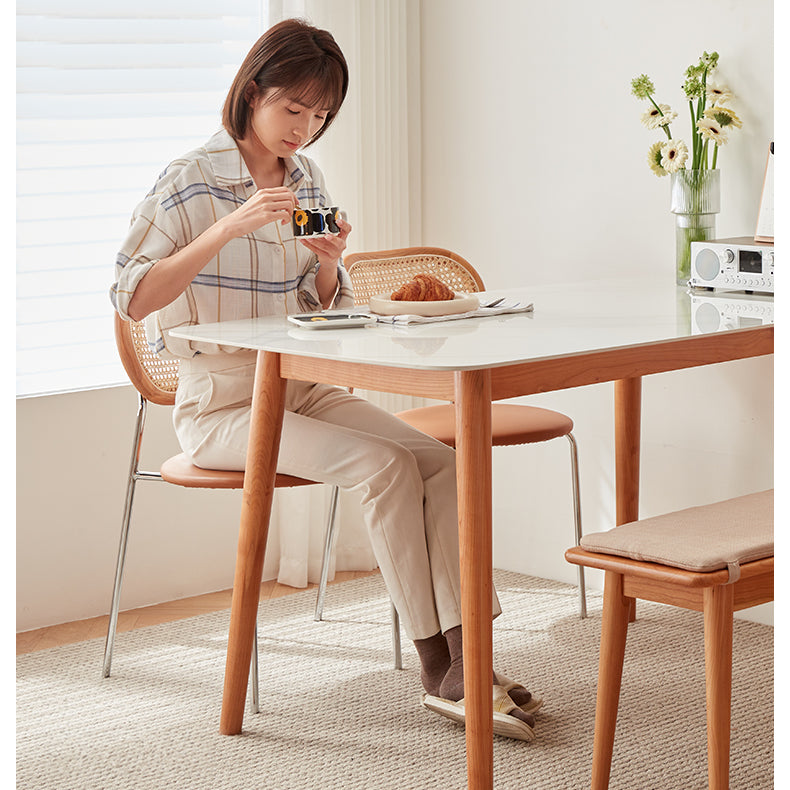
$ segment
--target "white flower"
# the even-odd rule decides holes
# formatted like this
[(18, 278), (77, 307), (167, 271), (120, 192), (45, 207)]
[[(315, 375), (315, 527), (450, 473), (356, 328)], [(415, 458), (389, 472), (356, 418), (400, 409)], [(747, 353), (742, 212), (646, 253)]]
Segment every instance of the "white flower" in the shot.
[(688, 149), (685, 143), (681, 140), (670, 140), (662, 145), (661, 150), (660, 166), (668, 173), (673, 173), (684, 168), (686, 162), (688, 157)]
[(729, 87), (715, 84), (706, 85), (706, 92), (707, 96), (714, 105), (725, 103), (733, 98), (733, 94)]
[(665, 144), (659, 141), (653, 144), (649, 149), (647, 157), (648, 165), (655, 174), (660, 177), (667, 175), (668, 173), (662, 165), (662, 149)]
[(652, 107), (641, 116), (642, 123), (649, 129), (657, 129), (671, 124), (677, 116), (676, 112), (672, 111), (668, 104), (659, 104), (658, 108)]
[(713, 118), (707, 118), (703, 117), (696, 124), (702, 138), (713, 142), (721, 146), (727, 142), (727, 137), (719, 123)]
[(705, 109), (703, 116), (707, 118), (711, 118), (715, 120), (723, 130), (727, 131), (727, 127), (732, 126), (738, 128), (742, 128), (742, 122), (735, 112), (728, 107), (717, 105)]

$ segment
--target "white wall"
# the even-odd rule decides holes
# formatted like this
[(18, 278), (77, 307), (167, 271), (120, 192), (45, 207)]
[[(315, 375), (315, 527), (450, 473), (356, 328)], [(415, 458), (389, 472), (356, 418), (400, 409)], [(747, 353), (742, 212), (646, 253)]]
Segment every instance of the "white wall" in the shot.
[[(669, 208), (669, 178), (657, 179), (646, 166), (646, 150), (659, 137), (639, 124), (643, 104), (630, 94), (630, 79), (645, 72), (654, 80), (658, 99), (680, 113), (672, 133), (689, 141), (688, 112), (681, 87), (685, 70), (706, 50), (720, 52), (719, 77), (736, 91), (743, 128), (720, 153), (722, 208), (717, 227), (719, 236), (753, 235), (768, 145), (773, 138), (773, 4), (768, 0), (748, 3), (716, 0), (670, 0), (659, 5), (626, 0), (544, 3), (504, 0), (487, 3), (434, 0), (422, 4), (423, 237), (426, 243), (454, 248), (478, 267), (490, 287), (650, 274), (660, 269), (673, 279), (674, 227)], [(773, 487), (773, 357), (651, 377), (643, 383), (642, 516)], [(495, 454), (495, 564), (499, 567), (573, 582), (576, 571), (561, 558), (572, 536), (568, 451), (564, 441), (538, 447), (498, 449)], [(530, 398), (529, 402), (556, 408), (574, 417), (580, 450), (584, 530), (608, 529), (614, 522), (613, 384)], [(516, 217), (520, 232), (496, 228), (508, 217)], [(770, 606), (756, 616), (770, 616)]]
[[(682, 72), (704, 49), (720, 51), (722, 75), (740, 95), (744, 128), (722, 154), (722, 236), (753, 233), (767, 143), (773, 136), (772, 3), (702, 0), (649, 4), (613, 0), (549, 4), (511, 0), (483, 3), (466, 0), (427, 0), (422, 4), (423, 242), (456, 249), (478, 267), (491, 287), (648, 272), (660, 267), (672, 278), (673, 228), (668, 209), (668, 183), (652, 176), (643, 161), (653, 137), (639, 125), (640, 104), (630, 94), (630, 78), (644, 71), (652, 76), (665, 103), (680, 105)], [(137, 399), (129, 386), (101, 390), (21, 400), (17, 404), (17, 630), (22, 630), (107, 613)], [(643, 411), (642, 515), (772, 487), (772, 357), (646, 378)], [(137, 496), (123, 608), (230, 587), (232, 580), (240, 502), (238, 492), (190, 492), (144, 483)], [(567, 451), (562, 441), (540, 447), (499, 449), (495, 454), (495, 551), (496, 566), (573, 582), (575, 572), (561, 557), (572, 536)], [(601, 385), (529, 399), (564, 411), (574, 417), (581, 455), (583, 515), (588, 532), (613, 524), (612, 385)], [(150, 439), (142, 454), (151, 463), (177, 449), (166, 409), (154, 409), (149, 419)], [(495, 222), (515, 205), (526, 229), (523, 238), (495, 233)]]
[[(631, 274), (664, 266), (670, 276), (674, 251), (673, 219), (669, 212), (669, 178), (655, 178), (646, 165), (647, 149), (661, 136), (642, 127), (638, 118), (646, 106), (630, 94), (630, 79), (644, 72), (653, 77), (659, 101), (670, 104), (679, 114), (672, 131), (690, 143), (688, 111), (681, 88), (686, 67), (696, 62), (704, 50), (720, 52), (719, 77), (737, 92), (743, 127), (721, 151), (722, 207), (717, 226), (721, 236), (753, 235), (769, 142), (773, 139), (773, 9), (770, 0), (747, 2), (712, 0), (668, 0), (659, 5), (631, 0), (568, 1), (549, 3), (519, 0), (472, 1), (432, 0), (422, 3), (423, 232), (433, 243), (452, 245), (484, 269), (488, 286), (579, 279), (595, 274)], [(496, 228), (496, 219), (514, 215), (521, 219), (522, 238)]]
[[(130, 386), (18, 400), (17, 404), (17, 629), (21, 630), (108, 613), (136, 409), (136, 395)], [(123, 609), (231, 587), (240, 509), (239, 492), (187, 491), (155, 482), (139, 484), (128, 552)], [(178, 451), (167, 408), (151, 407), (142, 456), (143, 468), (156, 469), (163, 458)]]

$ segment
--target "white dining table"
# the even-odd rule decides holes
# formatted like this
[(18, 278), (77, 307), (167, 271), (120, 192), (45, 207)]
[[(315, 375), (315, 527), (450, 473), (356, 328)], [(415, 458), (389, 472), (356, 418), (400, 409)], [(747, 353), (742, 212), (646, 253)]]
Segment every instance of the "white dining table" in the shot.
[(605, 382), (614, 381), (616, 490), (616, 520), (619, 524), (638, 519), (641, 403), (641, 381), (645, 375), (773, 353), (772, 297), (734, 297), (756, 303), (754, 316), (745, 320), (695, 322), (694, 294), (664, 278), (642, 276), (631, 280), (603, 280), (557, 285), (542, 285), (487, 292), (481, 301), (505, 295), (533, 305), (531, 312), (403, 325), (376, 323), (361, 327), (319, 330), (296, 327), (282, 315), (172, 329), (173, 336), (227, 347), (258, 350), (230, 626), (220, 731), (229, 735), (241, 732), (284, 404), (284, 389), (289, 378), (452, 401), (456, 410), (456, 440), (465, 675), (467, 771), (469, 789), (493, 789), (492, 654), (492, 570), (491, 401)]

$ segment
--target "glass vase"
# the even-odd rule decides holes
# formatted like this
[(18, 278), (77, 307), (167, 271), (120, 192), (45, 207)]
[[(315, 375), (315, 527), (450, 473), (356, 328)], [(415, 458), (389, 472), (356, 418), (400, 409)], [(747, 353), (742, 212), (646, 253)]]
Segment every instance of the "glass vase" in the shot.
[(703, 241), (715, 238), (716, 215), (720, 210), (720, 173), (719, 169), (697, 170), (684, 169), (671, 174), (671, 212), (675, 214), (676, 226), (676, 282), (680, 285), (687, 285), (690, 277), (691, 247), (692, 241)]

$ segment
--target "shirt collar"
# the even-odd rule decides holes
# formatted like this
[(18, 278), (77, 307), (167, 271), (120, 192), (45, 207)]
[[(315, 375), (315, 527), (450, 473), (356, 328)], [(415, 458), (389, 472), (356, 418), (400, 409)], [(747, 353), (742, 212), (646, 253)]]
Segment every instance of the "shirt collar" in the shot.
[[(218, 183), (227, 185), (236, 184), (251, 186), (253, 181), (251, 175), (235, 141), (226, 130), (222, 129), (212, 136), (206, 145), (208, 158)], [(286, 174), (285, 183), (295, 191), (305, 184), (313, 183), (309, 169), (298, 154), (284, 160)]]
[(312, 180), (309, 167), (305, 163), (301, 156), (297, 154), (284, 160), (286, 175), (285, 183), (289, 186), (297, 193), (303, 186), (312, 184)]

